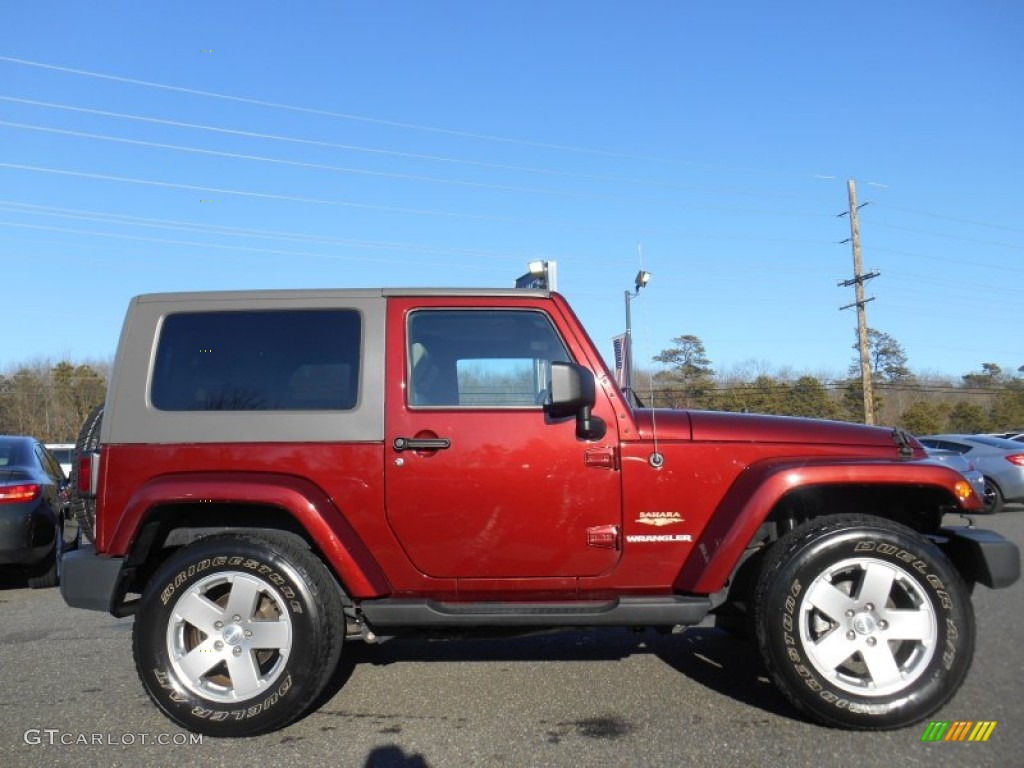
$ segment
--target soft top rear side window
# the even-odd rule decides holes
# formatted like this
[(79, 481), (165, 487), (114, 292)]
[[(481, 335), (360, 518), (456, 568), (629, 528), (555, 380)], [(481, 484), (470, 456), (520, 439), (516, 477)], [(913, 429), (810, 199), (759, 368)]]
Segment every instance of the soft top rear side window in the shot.
[(357, 310), (292, 310), (193, 312), (167, 315), (162, 324), (150, 390), (151, 405), (160, 410), (185, 411), (351, 410), (357, 405), (362, 332), (361, 316)]

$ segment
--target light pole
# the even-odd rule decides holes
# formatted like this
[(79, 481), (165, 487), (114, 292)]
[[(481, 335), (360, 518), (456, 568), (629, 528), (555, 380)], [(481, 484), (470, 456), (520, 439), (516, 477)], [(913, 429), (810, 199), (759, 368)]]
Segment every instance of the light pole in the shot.
[(623, 379), (628, 397), (633, 390), (633, 350), (631, 328), (631, 302), (639, 293), (641, 288), (647, 285), (650, 279), (650, 273), (640, 269), (635, 278), (635, 291), (625, 290), (626, 341), (625, 370)]

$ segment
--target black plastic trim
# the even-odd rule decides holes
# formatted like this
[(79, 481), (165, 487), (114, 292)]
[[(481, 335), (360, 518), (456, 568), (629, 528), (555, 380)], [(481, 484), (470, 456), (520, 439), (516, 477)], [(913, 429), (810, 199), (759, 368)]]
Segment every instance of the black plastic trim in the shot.
[(103, 557), (96, 554), (92, 545), (82, 545), (78, 549), (65, 553), (61, 562), (61, 572), (60, 589), (62, 597), (69, 606), (89, 610), (112, 612), (113, 602), (119, 591), (123, 562), (123, 558)]
[(992, 531), (968, 528), (941, 528), (939, 536), (932, 537), (954, 564), (967, 581), (980, 583), (992, 589), (1008, 587), (1020, 578), (1020, 554), (1017, 545)]
[(706, 597), (668, 596), (664, 597), (624, 597), (608, 601), (577, 601), (536, 603), (492, 602), (457, 603), (415, 599), (385, 599), (362, 601), (359, 607), (368, 624), (375, 628), (524, 627), (623, 626), (668, 626), (697, 624), (710, 612), (711, 600)]

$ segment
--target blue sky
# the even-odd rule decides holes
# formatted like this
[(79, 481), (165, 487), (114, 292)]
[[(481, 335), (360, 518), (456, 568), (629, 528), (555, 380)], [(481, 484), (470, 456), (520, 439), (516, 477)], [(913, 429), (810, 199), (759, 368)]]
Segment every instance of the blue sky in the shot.
[(1019, 318), (1024, 294), (1024, 151), (1024, 6), (1011, 2), (791, 2), (454, 2), (180, 2), (0, 4), (0, 260), (4, 289), (0, 370), (37, 358), (107, 359), (113, 354), (128, 299), (145, 292), (214, 289), (398, 286), (510, 286), (530, 259), (556, 260), (560, 285), (606, 356), (624, 324), (624, 292), (641, 266), (653, 277), (632, 306), (637, 363), (649, 359), (682, 333), (699, 335), (716, 370), (780, 369), (842, 375), (853, 358), (853, 291), (836, 285), (853, 274), (847, 218), (847, 178), (857, 179), (864, 268), (882, 272), (867, 289), (869, 324), (901, 341), (917, 372), (960, 375), (993, 361), (1009, 372), (1024, 364)]

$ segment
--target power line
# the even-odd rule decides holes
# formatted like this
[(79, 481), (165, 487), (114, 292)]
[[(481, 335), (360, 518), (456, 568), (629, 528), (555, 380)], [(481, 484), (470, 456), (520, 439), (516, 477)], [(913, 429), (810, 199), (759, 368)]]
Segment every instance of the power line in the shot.
[[(612, 197), (538, 188), (528, 188), (482, 182), (389, 172), (299, 161), (180, 145), (170, 144), (28, 124), (0, 120), (0, 126), (4, 126), (61, 135), (161, 149), (235, 159), (277, 164), (310, 169), (404, 180), (456, 185), (530, 194), (544, 194), (571, 197), (616, 200)], [(648, 200), (644, 202), (661, 202)]]
[[(174, 151), (296, 167), (307, 169), (409, 181), (451, 185), (531, 195), (546, 195), (577, 199), (598, 200), (608, 202), (626, 202), (660, 206), (681, 210), (726, 210), (741, 212), (736, 209), (671, 202), (653, 198), (627, 197), (534, 187), (521, 187), (483, 182), (348, 167), (208, 149), (199, 147), (171, 144), (29, 124), (0, 120), (0, 126), (60, 135)], [(768, 212), (746, 211), (755, 214)], [(794, 215), (814, 215), (810, 214), (789, 214)], [(780, 215), (776, 211), (771, 215)]]
[[(206, 125), (125, 113), (116, 112), (0, 95), (0, 100), (24, 104), (157, 124), (260, 139), (284, 142), (408, 159), (455, 164), (484, 168), (534, 174), (540, 174), (586, 180), (656, 186), (681, 189), (687, 188), (670, 182), (663, 182), (655, 180), (582, 173), (532, 166), (523, 166), (489, 162), (449, 156), (416, 153), (294, 137)], [(760, 194), (755, 192), (746, 192), (751, 195)]]
[(347, 207), (388, 212), (481, 220), (500, 221), (510, 223), (526, 223), (514, 218), (423, 209), (406, 208), (348, 201), (331, 200), (203, 186), (112, 175), (0, 162), (0, 167), (37, 172), (100, 180), (144, 185), (201, 192), (323, 205)]
[[(782, 173), (753, 168), (742, 168), (680, 160), (598, 148), (538, 141), (385, 119), (270, 101), (248, 97), (238, 96), (102, 73), (0, 55), (0, 61), (65, 73), (194, 95), (347, 120), (471, 139), (559, 151), (657, 163), (667, 165), (692, 167), (718, 171), (767, 174), (783, 177), (810, 180), (835, 180), (838, 176), (818, 173)], [(884, 184), (872, 183), (876, 186), (886, 188)]]
[(0, 56), (0, 61), (65, 73), (181, 93), (297, 112), (371, 124), (480, 140), (520, 145), (537, 148), (628, 159), (661, 162), (672, 162), (665, 159), (615, 151), (577, 146), (549, 143), (404, 122), (302, 106), (232, 95), (114, 75), (32, 61), (8, 56)]
[(918, 234), (922, 234), (940, 238), (950, 239), (983, 245), (1020, 250), (1024, 250), (1024, 245), (1018, 244), (984, 240), (958, 235), (937, 232), (890, 224), (884, 222), (872, 221), (872, 224), (881, 227)]
[[(352, 261), (357, 260), (366, 261), (366, 257), (347, 256), (339, 254), (331, 254), (229, 245), (195, 241), (174, 240), (137, 235), (103, 232), (20, 223), (0, 220), (0, 226), (109, 238), (146, 242), (152, 242), (170, 245), (242, 252), (248, 254), (266, 254)], [(420, 261), (397, 261), (389, 257), (386, 261), (390, 264), (408, 264), (450, 267), (457, 266), (461, 269), (479, 268), (472, 265), (435, 263)]]
[(52, 206), (47, 206), (0, 200), (0, 210), (16, 213), (22, 213), (104, 223), (237, 237), (343, 246), (401, 250), (475, 256), (486, 255), (498, 258), (519, 258), (524, 255), (520, 252), (502, 252), (480, 249), (442, 247), (411, 243), (333, 238), (328, 236), (272, 230), (266, 230), (170, 219), (159, 219)]
[(1024, 229), (959, 217), (916, 209), (896, 206), (884, 203), (872, 202), (879, 207), (900, 212), (907, 213), (945, 220), (976, 226), (995, 229), (1024, 234)]
[[(385, 212), (505, 223), (510, 224), (555, 226), (584, 231), (623, 231), (614, 227), (582, 224), (570, 221), (549, 219), (545, 220), (527, 219), (489, 214), (478, 214), (430, 209), (421, 209), (339, 200), (334, 200), (196, 185), (95, 173), (15, 163), (0, 162), (0, 168), (5, 168), (73, 177), (216, 194), (232, 195), (252, 198), (352, 208)], [(730, 235), (710, 235), (717, 239), (743, 239), (761, 242), (772, 241), (771, 239)], [(644, 231), (688, 236), (688, 233), (671, 230), (660, 230), (648, 229)], [(776, 238), (777, 242), (820, 243), (819, 241), (807, 241), (788, 238)]]
[[(915, 288), (917, 284), (927, 284), (939, 287), (960, 289), (969, 288), (1002, 294), (1011, 297), (1024, 296), (1024, 289), (1008, 287), (1004, 284), (999, 286), (958, 280), (946, 280), (936, 279), (925, 275), (887, 268), (886, 272), (888, 276), (901, 276), (907, 278), (913, 278), (915, 285), (908, 288), (899, 289), (901, 293)], [(977, 298), (970, 296), (962, 296), (965, 300), (976, 303)], [(920, 293), (929, 294), (925, 290)], [(946, 292), (942, 296), (949, 296)]]
[(978, 267), (991, 269), (1015, 271), (1024, 271), (1024, 267), (1015, 267), (1011, 265), (995, 264), (980, 262), (973, 259), (956, 258), (937, 256), (875, 246), (871, 246), (864, 249), (866, 251), (872, 253), (887, 253), (915, 258), (967, 266), (968, 264), (972, 269)]

